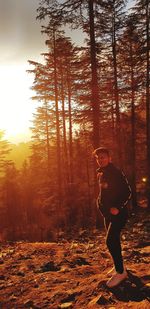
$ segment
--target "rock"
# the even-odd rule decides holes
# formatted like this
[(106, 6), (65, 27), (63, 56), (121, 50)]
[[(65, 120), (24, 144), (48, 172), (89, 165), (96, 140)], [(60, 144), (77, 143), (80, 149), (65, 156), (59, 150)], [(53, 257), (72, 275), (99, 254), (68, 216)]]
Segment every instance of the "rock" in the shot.
[(0, 280), (5, 280), (5, 276), (4, 275), (0, 275)]
[(73, 303), (71, 302), (75, 301), (75, 297), (76, 297), (78, 293), (72, 292), (68, 293), (68, 295), (63, 299), (63, 303)]
[(139, 227), (143, 226), (143, 223), (137, 223), (136, 226)]
[(140, 249), (140, 253), (146, 256), (149, 256), (150, 250), (150, 246), (146, 246), (146, 247)]
[(71, 268), (75, 268), (76, 266), (89, 265), (91, 264), (84, 258), (80, 256), (78, 257), (74, 256), (76, 257), (73, 257), (72, 261), (65, 260), (65, 262), (67, 262)]
[(17, 300), (17, 296), (13, 295), (12, 296), (10, 299), (12, 301), (16, 301)]
[(38, 283), (35, 283), (34, 286), (34, 288), (39, 288), (39, 287)]
[(66, 308), (70, 309), (73, 308), (73, 303), (71, 302), (67, 302), (62, 304), (61, 305), (60, 303), (59, 308), (63, 309)]
[(21, 271), (18, 271), (16, 275), (24, 277), (25, 275), (25, 273)]
[(81, 266), (84, 265), (90, 265), (89, 262), (87, 262), (85, 258), (81, 257), (77, 257), (79, 258), (75, 259), (74, 263), (77, 265)]
[(41, 266), (40, 270), (42, 271), (40, 272), (56, 271), (59, 271), (60, 269), (60, 267), (56, 266), (58, 265), (55, 265), (53, 261), (51, 261), (47, 263), (42, 266)]

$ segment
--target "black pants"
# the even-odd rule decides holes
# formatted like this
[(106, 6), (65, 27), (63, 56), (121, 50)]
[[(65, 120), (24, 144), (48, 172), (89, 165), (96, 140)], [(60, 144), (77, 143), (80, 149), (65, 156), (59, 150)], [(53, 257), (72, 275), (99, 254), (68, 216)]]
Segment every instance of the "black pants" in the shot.
[(128, 216), (127, 211), (126, 209), (122, 209), (119, 213), (118, 215), (112, 215), (111, 217), (111, 221), (106, 218), (105, 219), (105, 226), (107, 231), (106, 242), (108, 249), (112, 257), (114, 264), (115, 268), (118, 273), (122, 273), (124, 269), (123, 268), (123, 261), (121, 249), (120, 235), (122, 230), (126, 223)]

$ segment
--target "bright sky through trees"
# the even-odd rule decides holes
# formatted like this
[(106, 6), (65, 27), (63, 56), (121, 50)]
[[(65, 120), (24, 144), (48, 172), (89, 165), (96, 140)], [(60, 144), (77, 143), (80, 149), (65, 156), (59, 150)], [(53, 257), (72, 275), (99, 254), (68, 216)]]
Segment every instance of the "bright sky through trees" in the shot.
[[(5, 130), (6, 134), (5, 137), (12, 142), (17, 142), (30, 139), (29, 128), (31, 126), (32, 114), (35, 109), (36, 104), (31, 102), (30, 98), (33, 93), (30, 89), (32, 85), (33, 77), (25, 72), (29, 67), (27, 63), (28, 59), (36, 61), (41, 61), (40, 54), (46, 50), (45, 42), (45, 36), (42, 36), (40, 30), (41, 30), (39, 21), (36, 20), (36, 11), (39, 2), (36, 0), (13, 0), (13, 5), (11, 0), (0, 0), (0, 39), (1, 43), (0, 56), (0, 87), (1, 91), (0, 98), (0, 129)], [(83, 39), (83, 34), (76, 31), (73, 34), (73, 40), (78, 42)], [(70, 30), (67, 34), (70, 35)]]
[(31, 104), (30, 99), (32, 93), (29, 88), (32, 82), (31, 78), (30, 76), (26, 77), (25, 66), (23, 65), (13, 65), (6, 66), (8, 65), (1, 66), (0, 71), (1, 69), (0, 80), (1, 90), (0, 99), (1, 103), (0, 122), (0, 129), (5, 130), (5, 137), (13, 142), (29, 139), (29, 126), (31, 126), (30, 121), (32, 113), (34, 110), (33, 104)]

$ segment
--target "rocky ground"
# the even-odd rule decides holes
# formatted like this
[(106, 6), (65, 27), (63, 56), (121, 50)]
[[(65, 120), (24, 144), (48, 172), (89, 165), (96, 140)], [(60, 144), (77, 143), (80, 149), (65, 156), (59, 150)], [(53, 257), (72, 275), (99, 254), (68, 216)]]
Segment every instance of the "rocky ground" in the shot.
[(105, 244), (105, 230), (95, 231), (89, 236), (87, 231), (83, 231), (73, 240), (68, 240), (62, 239), (56, 243), (34, 243), (22, 242), (1, 244), (0, 261), (0, 308), (4, 309), (13, 308), (19, 309), (20, 308), (46, 308), (50, 309), (67, 308), (79, 308), (77, 309), (98, 308), (120, 309), (133, 308), (146, 309), (150, 308), (150, 269), (149, 265), (150, 259), (150, 241), (149, 237), (150, 231), (150, 214), (143, 210), (135, 216), (131, 217), (122, 236), (123, 240), (123, 252), (124, 258), (128, 271), (128, 278), (117, 287), (112, 289), (106, 288), (106, 282), (108, 278), (107, 272), (113, 266)]

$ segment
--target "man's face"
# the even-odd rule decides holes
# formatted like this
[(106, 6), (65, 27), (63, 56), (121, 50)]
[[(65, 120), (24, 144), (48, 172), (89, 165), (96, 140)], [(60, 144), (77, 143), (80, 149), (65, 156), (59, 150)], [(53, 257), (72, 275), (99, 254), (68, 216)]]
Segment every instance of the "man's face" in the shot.
[(111, 160), (109, 155), (105, 153), (100, 153), (99, 155), (98, 153), (96, 160), (97, 158), (97, 162), (100, 167), (105, 167), (109, 164)]

